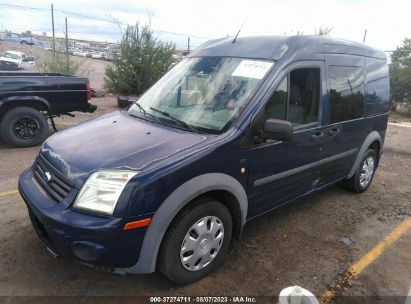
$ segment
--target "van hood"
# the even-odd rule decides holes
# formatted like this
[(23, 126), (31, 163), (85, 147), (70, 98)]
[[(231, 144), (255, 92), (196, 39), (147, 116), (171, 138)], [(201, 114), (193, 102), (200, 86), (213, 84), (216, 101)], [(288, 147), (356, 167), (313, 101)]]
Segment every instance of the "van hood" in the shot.
[(192, 148), (201, 143), (208, 140), (211, 136), (189, 132), (161, 125), (131, 116), (126, 111), (119, 111), (80, 124), (57, 133), (48, 139), (43, 145), (40, 153), (50, 164), (74, 182), (76, 187), (80, 187), (91, 172), (100, 169), (129, 169), (141, 171), (151, 166), (155, 163), (166, 160), (176, 154)]

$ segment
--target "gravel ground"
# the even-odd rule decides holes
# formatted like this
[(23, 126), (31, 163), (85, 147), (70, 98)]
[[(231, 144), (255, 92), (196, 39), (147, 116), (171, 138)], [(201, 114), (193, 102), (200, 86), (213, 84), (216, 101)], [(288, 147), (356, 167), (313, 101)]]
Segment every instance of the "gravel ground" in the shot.
[[(116, 296), (155, 295), (231, 295), (276, 296), (281, 289), (290, 285), (299, 284), (319, 295), (341, 276), (350, 265), (368, 251), (394, 227), (411, 215), (411, 155), (385, 152), (371, 188), (365, 194), (355, 195), (336, 186), (297, 201), (289, 207), (260, 218), (247, 225), (242, 240), (234, 242), (223, 265), (213, 274), (201, 281), (188, 286), (180, 287), (169, 282), (159, 274), (128, 276), (115, 275), (84, 266), (74, 261), (52, 258), (41, 245), (30, 224), (24, 203), (17, 194), (0, 197), (0, 249), (2, 260), (0, 264), (0, 296), (77, 295), (85, 296), (108, 295)], [(338, 294), (358, 296), (362, 295), (395, 296), (407, 294), (411, 281), (411, 233), (410, 231), (390, 248), (349, 287), (340, 289)], [(17, 177), (23, 169), (32, 163), (39, 148), (11, 149), (0, 145), (0, 192), (16, 189)], [(115, 108), (113, 97), (95, 100), (109, 109)], [(348, 235), (354, 242), (349, 245), (344, 244), (341, 239)], [(89, 118), (88, 114), (82, 114), (69, 122)], [(60, 127), (65, 125), (59, 120)]]

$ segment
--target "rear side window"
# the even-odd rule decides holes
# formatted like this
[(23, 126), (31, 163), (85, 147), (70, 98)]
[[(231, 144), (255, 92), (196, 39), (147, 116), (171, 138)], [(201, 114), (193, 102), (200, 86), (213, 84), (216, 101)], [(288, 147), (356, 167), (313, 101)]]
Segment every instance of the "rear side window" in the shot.
[(367, 82), (366, 85), (365, 101), (366, 115), (378, 114), (379, 113), (387, 112), (389, 107), (389, 85), (388, 68), (387, 64), (385, 60), (367, 59), (365, 67), (366, 77)]
[(330, 66), (329, 69), (330, 99), (330, 122), (333, 123), (349, 120), (362, 117), (364, 114), (364, 75), (363, 68), (359, 67), (335, 66)]

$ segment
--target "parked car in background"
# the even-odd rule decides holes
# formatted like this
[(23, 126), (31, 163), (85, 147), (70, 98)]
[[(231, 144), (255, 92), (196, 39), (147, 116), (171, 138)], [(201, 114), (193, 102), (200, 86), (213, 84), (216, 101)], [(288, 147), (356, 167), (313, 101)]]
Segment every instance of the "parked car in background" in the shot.
[(33, 56), (28, 56), (25, 54), (21, 52), (15, 51), (6, 51), (1, 55), (0, 60), (0, 70), (15, 70), (34, 67), (35, 65), (35, 60)]
[(190, 54), (157, 82), (126, 110), (121, 110), (88, 121), (59, 133), (45, 141), (34, 163), (21, 174), (19, 181), (19, 190), (26, 204), (35, 230), (49, 252), (125, 273), (149, 273), (159, 270), (168, 278), (181, 284), (191, 283), (209, 274), (221, 263), (233, 237), (240, 236), (246, 223), (261, 215), (286, 205), (294, 200), (339, 182), (355, 193), (365, 192), (370, 186), (382, 153), (388, 117), (389, 97), (389, 79), (386, 53), (358, 43), (324, 37), (301, 36), (273, 36), (235, 38), (229, 37), (207, 42)]
[(88, 102), (91, 100), (91, 91), (88, 79), (68, 75), (53, 73), (26, 73), (0, 72), (0, 136), (7, 144), (18, 147), (26, 147), (41, 144), (48, 134), (48, 124), (46, 119), (49, 118), (54, 128), (53, 117), (68, 114), (73, 111), (92, 112), (96, 111), (96, 107)]
[(17, 43), (29, 45), (37, 45), (39, 44), (38, 40), (34, 37), (28, 36), (21, 36), (16, 34), (10, 33), (5, 33), (3, 39), (5, 41), (15, 42)]
[(4, 42), (5, 41), (14, 42), (20, 43), (20, 38), (17, 34), (9, 33), (5, 33), (3, 37)]
[(93, 59), (107, 60), (108, 56), (106, 52), (95, 52), (97, 53), (93, 53), (92, 56)]
[(73, 56), (75, 56), (86, 57), (84, 56), (83, 55), (84, 52), (80, 49), (75, 49), (73, 52)]
[(34, 37), (26, 36), (27, 37), (22, 36), (24, 37), (20, 37), (20, 44), (33, 45), (37, 45), (39, 44), (38, 40)]

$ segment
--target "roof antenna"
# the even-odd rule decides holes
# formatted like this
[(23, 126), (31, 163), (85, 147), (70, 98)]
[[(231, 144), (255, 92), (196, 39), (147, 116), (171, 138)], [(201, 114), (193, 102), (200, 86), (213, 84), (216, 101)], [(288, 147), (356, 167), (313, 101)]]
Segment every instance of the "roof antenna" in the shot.
[(244, 19), (240, 27), (240, 28), (237, 33), (235, 37), (232, 42), (233, 43), (235, 43), (238, 36), (241, 31), (243, 26), (247, 19), (247, 17), (245, 18)]
[(364, 34), (363, 39), (363, 43), (365, 43), (366, 38), (367, 34), (367, 30), (366, 28)]

